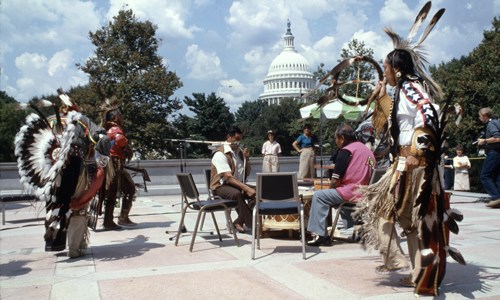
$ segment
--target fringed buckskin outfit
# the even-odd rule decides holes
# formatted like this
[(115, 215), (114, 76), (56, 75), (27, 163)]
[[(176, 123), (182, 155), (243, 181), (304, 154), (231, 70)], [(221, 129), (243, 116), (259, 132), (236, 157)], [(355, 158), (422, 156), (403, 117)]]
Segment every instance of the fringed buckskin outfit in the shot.
[[(372, 247), (379, 250), (383, 258), (384, 265), (379, 269), (392, 270), (404, 269), (408, 264), (401, 250), (398, 235), (395, 231), (394, 222), (399, 223), (407, 240), (410, 259), (413, 270), (410, 277), (400, 283), (414, 286), (416, 294), (427, 295), (438, 295), (440, 286), (445, 274), (447, 253), (460, 263), (466, 264), (459, 251), (449, 246), (449, 232), (458, 233), (457, 221), (461, 221), (463, 217), (461, 213), (448, 207), (449, 203), (444, 191), (439, 172), (441, 149), (444, 139), (445, 116), (440, 117), (437, 105), (433, 104), (428, 94), (441, 95), (440, 87), (423, 71), (424, 61), (419, 47), (440, 17), (444, 13), (444, 9), (439, 10), (417, 43), (412, 45), (411, 39), (429, 12), (431, 4), (429, 1), (419, 13), (407, 39), (402, 38), (390, 29), (384, 29), (393, 41), (395, 48), (386, 58), (386, 63), (391, 66), (397, 81), (392, 107), (383, 104), (391, 104), (391, 98), (387, 94), (377, 100), (383, 109), (377, 113), (388, 118), (395, 160), (384, 176), (376, 183), (360, 190), (364, 195), (355, 214), (362, 217), (364, 224), (361, 234), (366, 247)], [(403, 74), (397, 68), (401, 68), (403, 58), (414, 67), (413, 73)], [(395, 67), (395, 57), (397, 53), (400, 60)], [(415, 161), (419, 161), (417, 166), (413, 166)], [(407, 159), (413, 163), (406, 164)], [(376, 115), (373, 120), (378, 120)]]

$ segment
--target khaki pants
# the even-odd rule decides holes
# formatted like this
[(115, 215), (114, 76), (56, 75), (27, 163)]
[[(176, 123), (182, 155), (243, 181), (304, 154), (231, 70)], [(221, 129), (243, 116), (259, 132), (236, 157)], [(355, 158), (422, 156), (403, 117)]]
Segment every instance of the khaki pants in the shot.
[(315, 174), (314, 164), (315, 160), (315, 153), (314, 148), (310, 147), (312, 148), (302, 148), (300, 155), (299, 170), (298, 175), (298, 179), (308, 178), (312, 178), (316, 177)]
[(274, 155), (265, 155), (263, 159), (262, 172), (279, 172), (279, 163), (278, 156)]

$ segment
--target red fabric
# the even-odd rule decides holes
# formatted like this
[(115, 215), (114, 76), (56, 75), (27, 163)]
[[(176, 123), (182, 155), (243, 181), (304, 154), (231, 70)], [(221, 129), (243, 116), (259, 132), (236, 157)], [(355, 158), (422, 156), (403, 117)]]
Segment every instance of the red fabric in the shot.
[(72, 199), (70, 204), (70, 208), (76, 210), (83, 208), (86, 204), (92, 200), (92, 199), (96, 194), (100, 188), (102, 184), (105, 177), (104, 171), (102, 168), (98, 168), (96, 175), (94, 179), (91, 183), (89, 189), (85, 191), (85, 192), (80, 198), (76, 199)]
[(127, 158), (126, 157), (123, 150), (128, 143), (128, 139), (125, 136), (121, 128), (117, 126), (112, 126), (114, 127), (109, 128), (107, 132), (107, 136), (109, 137), (111, 141), (114, 141), (114, 145), (111, 148), (110, 152), (110, 156), (114, 156), (123, 159)]

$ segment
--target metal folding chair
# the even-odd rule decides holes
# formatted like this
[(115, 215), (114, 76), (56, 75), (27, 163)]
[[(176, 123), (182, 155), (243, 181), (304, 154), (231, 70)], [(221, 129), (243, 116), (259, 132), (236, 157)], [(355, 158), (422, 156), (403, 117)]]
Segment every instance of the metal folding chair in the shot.
[(257, 179), (256, 186), (257, 190), (256, 201), (253, 211), (252, 242), (252, 248), (251, 257), (255, 260), (255, 247), (260, 248), (260, 232), (261, 228), (260, 223), (262, 216), (271, 215), (300, 215), (300, 225), (302, 249), (302, 253), (303, 259), (306, 259), (305, 248), (305, 235), (304, 212), (304, 206), (298, 193), (298, 187), (297, 174), (294, 172), (279, 172), (277, 173), (257, 173)]
[(175, 244), (177, 247), (184, 223), (185, 217), (188, 209), (199, 211), (198, 212), (197, 218), (193, 233), (189, 250), (192, 251), (197, 232), (200, 225), (200, 219), (204, 213), (210, 213), (220, 241), (222, 241), (222, 239), (218, 225), (215, 216), (214, 212), (223, 211), (225, 215), (227, 223), (230, 229), (238, 246), (239, 246), (239, 241), (236, 234), (236, 231), (233, 227), (230, 213), (231, 209), (236, 207), (238, 203), (234, 200), (220, 199), (215, 199), (199, 200), (199, 193), (197, 189), (191, 173), (178, 173), (177, 178), (181, 188), (183, 206), (181, 219), (179, 224), (179, 228), (176, 237)]

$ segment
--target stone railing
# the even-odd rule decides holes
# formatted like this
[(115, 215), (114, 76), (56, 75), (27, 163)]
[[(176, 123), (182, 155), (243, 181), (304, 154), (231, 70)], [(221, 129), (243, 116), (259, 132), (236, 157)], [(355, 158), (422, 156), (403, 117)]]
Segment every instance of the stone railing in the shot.
[[(142, 190), (139, 190), (139, 195), (170, 195), (180, 194), (180, 189), (175, 175), (181, 171), (192, 173), (200, 193), (203, 194), (207, 193), (205, 183), (204, 170), (210, 168), (210, 159), (186, 159), (182, 161), (175, 159), (169, 160), (148, 160), (134, 161), (130, 163), (131, 166), (145, 168), (150, 176), (151, 182), (147, 182), (148, 190), (147, 194)], [(22, 187), (19, 181), (19, 176), (17, 164), (13, 163), (0, 163), (0, 194), (22, 193)], [(298, 170), (299, 162), (299, 157), (280, 157), (280, 170), (289, 172)], [(262, 158), (255, 157), (250, 159), (252, 171), (248, 181), (255, 181), (255, 174), (262, 171)], [(138, 183), (142, 183), (142, 177), (138, 175), (133, 179)]]

